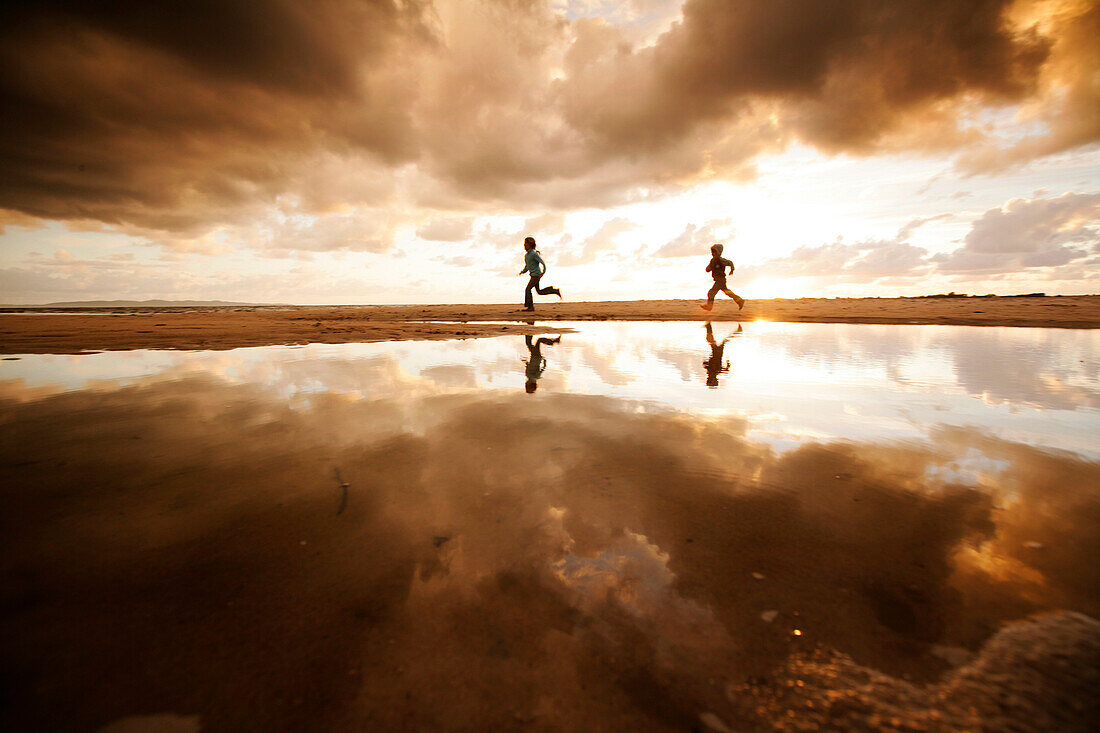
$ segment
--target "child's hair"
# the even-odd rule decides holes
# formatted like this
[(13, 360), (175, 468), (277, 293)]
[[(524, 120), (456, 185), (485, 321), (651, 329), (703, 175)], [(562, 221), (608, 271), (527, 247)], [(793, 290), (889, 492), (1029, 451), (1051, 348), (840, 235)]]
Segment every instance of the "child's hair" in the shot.
[(537, 381), (530, 380), (525, 383), (525, 391), (529, 394), (534, 393), (537, 389)]
[(717, 256), (721, 255), (724, 248), (724, 245), (720, 243), (716, 243), (711, 245), (711, 252)]
[(529, 249), (533, 249), (537, 246), (534, 238), (530, 236), (527, 236), (524, 241), (525, 248)]

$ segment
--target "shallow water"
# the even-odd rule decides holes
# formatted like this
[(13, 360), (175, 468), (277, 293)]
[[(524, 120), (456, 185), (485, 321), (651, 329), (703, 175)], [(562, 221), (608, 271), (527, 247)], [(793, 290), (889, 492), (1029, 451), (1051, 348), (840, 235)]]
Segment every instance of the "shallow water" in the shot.
[[(397, 728), (771, 729), (821, 714), (839, 699), (860, 712), (843, 726), (872, 728), (885, 709), (914, 727), (939, 719), (964, 728), (995, 714), (1005, 675), (981, 672), (958, 706), (942, 685), (993, 663), (991, 638), (1006, 624), (1046, 610), (1100, 614), (1100, 332), (1074, 330), (756, 323), (704, 326), (697, 323), (579, 323), (557, 343), (519, 338), (250, 348), (218, 352), (133, 351), (0, 360), (5, 677), (12, 692), (4, 713), (20, 729), (90, 728), (140, 714), (194, 716), (208, 729)], [(844, 698), (868, 675), (879, 675), (882, 697)], [(1083, 710), (1063, 709), (1062, 728), (1096, 713), (1094, 685)], [(1088, 681), (1097, 664), (1069, 655), (1077, 679)], [(1072, 688), (1052, 673), (1028, 684)], [(1074, 632), (1096, 641), (1087, 619)]]

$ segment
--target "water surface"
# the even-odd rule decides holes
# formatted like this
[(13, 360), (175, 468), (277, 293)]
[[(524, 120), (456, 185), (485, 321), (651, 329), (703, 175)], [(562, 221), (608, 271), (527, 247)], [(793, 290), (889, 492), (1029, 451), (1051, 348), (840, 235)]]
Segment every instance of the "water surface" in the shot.
[[(1100, 333), (1074, 330), (798, 324), (613, 323), (579, 323), (559, 341), (516, 338), (252, 348), (218, 352), (144, 351), (18, 358), (1, 362), (5, 676), (13, 693), (5, 714), (21, 729), (91, 728), (133, 716), (175, 713), (211, 729), (459, 728), (632, 729), (768, 729), (845, 708), (857, 728), (889, 709), (915, 726), (942, 717), (964, 727), (1005, 713), (996, 650), (1017, 643), (997, 631), (1036, 612), (1100, 613), (1100, 454)], [(1046, 671), (1027, 685), (1049, 685), (1047, 709), (1027, 709), (1028, 720), (1071, 726), (1095, 704), (1095, 686), (1059, 712), (1057, 701), (1086, 684), (1097, 665), (1069, 655), (1070, 681)], [(1058, 656), (1073, 633), (1096, 641), (1090, 619), (1062, 614), (1028, 632), (1026, 646)], [(879, 693), (867, 694), (866, 675), (876, 675)]]

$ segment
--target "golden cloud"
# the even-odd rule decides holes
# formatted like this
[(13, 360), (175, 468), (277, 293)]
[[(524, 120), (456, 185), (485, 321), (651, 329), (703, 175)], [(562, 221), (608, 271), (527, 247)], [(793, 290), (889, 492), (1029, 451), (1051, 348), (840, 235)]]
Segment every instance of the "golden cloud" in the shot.
[[(704, 179), (751, 177), (754, 157), (798, 139), (827, 152), (958, 151), (971, 169), (989, 169), (1090, 143), (1100, 138), (1094, 76), (1100, 64), (1095, 42), (1100, 13), (1093, 3), (992, 0), (953, 2), (688, 0), (662, 35), (640, 39), (596, 16), (569, 20), (545, 2), (423, 2), (324, 0), (304, 7), (281, 2), (93, 3), (55, 1), (4, 11), (0, 41), (0, 88), (7, 128), (1, 145), (0, 207), (29, 216), (196, 237), (224, 225), (248, 225), (292, 200), (307, 213), (329, 212), (344, 206), (385, 207), (397, 200), (447, 211), (607, 205)], [(1020, 122), (1041, 124), (1044, 132), (1005, 148), (974, 120), (978, 112), (1018, 109)]]

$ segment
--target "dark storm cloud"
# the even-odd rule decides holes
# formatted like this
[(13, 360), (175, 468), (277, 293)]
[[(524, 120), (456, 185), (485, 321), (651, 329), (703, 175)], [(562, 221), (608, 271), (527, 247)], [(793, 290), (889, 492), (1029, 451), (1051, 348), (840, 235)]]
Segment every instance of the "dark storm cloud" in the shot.
[(1100, 87), (1095, 82), (1100, 60), (1100, 3), (1090, 0), (1058, 6), (1040, 6), (1041, 21), (1051, 28), (1052, 54), (1043, 72), (1046, 87), (1040, 96), (1047, 103), (1038, 105), (1028, 119), (1046, 128), (1044, 133), (1027, 137), (1004, 148), (989, 144), (964, 152), (960, 158), (961, 168), (973, 172), (985, 172), (1023, 163), (1038, 157), (1068, 150), (1100, 140)]
[(1049, 42), (1035, 34), (1016, 35), (1006, 24), (1007, 0), (912, 2), (801, 2), (797, 0), (687, 0), (682, 19), (655, 46), (634, 52), (627, 48), (611, 49), (604, 58), (577, 57), (573, 70), (579, 82), (567, 90), (567, 109), (571, 119), (610, 147), (643, 150), (682, 136), (702, 121), (749, 115), (752, 102), (772, 100), (786, 105), (782, 115), (787, 130), (821, 147), (838, 150), (866, 150), (934, 105), (970, 94), (1001, 102), (1023, 98), (1036, 87), (1039, 69), (1049, 52)]
[[(324, 1), (305, 4), (273, 0), (254, 2), (242, 0), (162, 0), (153, 4), (142, 0), (47, 0), (8, 9), (4, 22), (31, 32), (63, 27), (75, 31), (92, 29), (147, 48), (156, 48), (190, 66), (208, 78), (230, 80), (309, 93), (347, 90), (354, 78), (354, 60), (347, 42), (350, 29), (361, 22), (386, 22), (396, 10), (385, 2), (367, 2), (355, 4)], [(346, 25), (333, 22), (346, 13)]]
[(0, 96), (6, 127), (0, 146), (0, 206), (26, 215), (197, 236), (223, 226), (248, 224), (292, 200), (298, 214), (326, 214), (347, 205), (380, 207), (401, 194), (437, 210), (611, 205), (710, 178), (749, 178), (754, 157), (800, 139), (827, 151), (959, 149), (979, 143), (982, 132), (964, 124), (969, 114), (991, 106), (1027, 101), (1049, 107), (1048, 136), (1008, 153), (968, 147), (970, 168), (989, 167), (1097, 140), (1096, 91), (1088, 81), (1100, 64), (1090, 32), (1100, 17), (1089, 3), (1068, 3), (1053, 14), (1028, 16), (1032, 3), (1003, 0), (896, 2), (881, 0), (687, 0), (680, 20), (645, 46), (623, 29), (591, 17), (570, 21), (546, 3), (357, 0), (155, 3), (55, 0), (6, 10), (0, 20)]
[[(305, 159), (330, 146), (395, 164), (412, 154), (401, 91), (387, 88), (388, 80), (373, 72), (386, 54), (396, 53), (395, 39), (418, 33), (416, 7), (379, 0), (367, 2), (216, 2), (46, 2), (4, 11), (0, 41), (0, 98), (7, 128), (0, 147), (0, 202), (11, 208), (44, 218), (88, 219), (174, 231), (204, 228), (248, 214), (250, 208), (287, 191)], [(334, 201), (352, 200), (371, 182), (345, 180)], [(326, 191), (313, 189), (306, 195), (323, 205)]]

